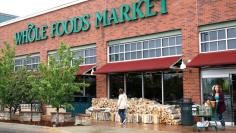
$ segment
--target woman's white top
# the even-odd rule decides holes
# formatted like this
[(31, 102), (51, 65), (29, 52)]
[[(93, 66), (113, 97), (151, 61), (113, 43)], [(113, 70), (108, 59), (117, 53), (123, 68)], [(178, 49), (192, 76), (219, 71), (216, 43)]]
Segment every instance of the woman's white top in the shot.
[(123, 94), (120, 94), (119, 96), (117, 105), (118, 109), (127, 109), (128, 105), (127, 96), (124, 92)]

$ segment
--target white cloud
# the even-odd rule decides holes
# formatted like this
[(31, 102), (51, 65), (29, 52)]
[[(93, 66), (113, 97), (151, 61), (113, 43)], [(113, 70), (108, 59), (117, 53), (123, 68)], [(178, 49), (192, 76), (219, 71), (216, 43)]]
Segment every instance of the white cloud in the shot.
[(5, 13), (6, 13), (23, 17), (24, 16), (30, 15), (42, 11), (58, 6), (75, 1), (77, 0), (1, 0), (0, 5), (0, 12)]

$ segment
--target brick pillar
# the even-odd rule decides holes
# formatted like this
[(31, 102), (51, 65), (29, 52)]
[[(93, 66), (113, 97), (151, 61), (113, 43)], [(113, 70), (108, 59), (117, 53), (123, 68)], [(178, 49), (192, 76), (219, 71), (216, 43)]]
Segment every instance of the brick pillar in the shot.
[[(96, 49), (96, 53), (97, 57), (96, 58), (97, 62), (96, 63), (97, 69), (98, 69), (105, 65), (106, 63), (107, 65), (107, 44), (105, 40), (104, 34), (104, 30), (105, 29), (101, 28), (96, 31), (97, 33), (98, 31), (97, 36)], [(108, 96), (107, 91), (108, 88), (107, 83), (107, 75), (105, 74), (97, 74), (96, 77), (96, 96), (99, 98), (103, 98)]]
[(200, 76), (200, 72), (198, 68), (188, 68), (184, 71), (183, 76), (183, 80), (184, 94), (184, 98), (192, 98), (193, 102), (198, 103), (200, 103), (201, 99), (201, 93)]
[[(200, 69), (198, 68), (186, 68), (183, 73), (183, 86), (184, 98), (192, 98), (193, 102), (198, 103), (200, 103), (201, 99), (201, 84), (200, 77), (201, 79), (200, 73)], [(184, 30), (183, 31), (183, 59), (185, 64), (189, 63), (193, 58), (199, 54), (199, 46), (198, 33), (197, 26)]]
[(108, 89), (107, 84), (107, 76), (105, 75), (97, 75), (96, 78), (96, 96), (99, 98), (103, 98), (108, 96), (107, 93), (107, 87)]
[[(182, 26), (183, 47), (183, 59), (185, 64), (189, 63), (191, 60), (199, 54), (199, 36), (198, 23), (198, 19), (196, 9), (196, 1), (184, 1), (186, 5), (190, 5), (188, 6), (190, 7), (182, 9), (186, 11), (183, 12), (188, 12), (188, 14), (185, 14), (185, 21), (183, 21)], [(183, 84), (184, 98), (192, 98), (193, 102), (198, 103), (200, 103), (201, 99), (200, 73), (199, 68), (188, 68), (184, 70), (183, 77)]]

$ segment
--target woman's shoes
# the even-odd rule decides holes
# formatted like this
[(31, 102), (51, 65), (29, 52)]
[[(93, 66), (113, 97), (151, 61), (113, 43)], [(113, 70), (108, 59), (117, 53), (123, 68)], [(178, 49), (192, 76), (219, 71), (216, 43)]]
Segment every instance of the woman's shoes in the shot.
[(218, 129), (222, 130), (225, 130), (225, 126), (222, 126)]
[(125, 118), (122, 124), (126, 124), (126, 120)]
[(121, 127), (125, 128), (126, 126), (126, 119), (121, 123)]

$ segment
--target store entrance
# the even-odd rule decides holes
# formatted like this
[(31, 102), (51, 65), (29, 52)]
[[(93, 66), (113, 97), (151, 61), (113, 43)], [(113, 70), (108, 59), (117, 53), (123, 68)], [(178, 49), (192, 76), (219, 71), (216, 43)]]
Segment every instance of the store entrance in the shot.
[(202, 83), (202, 101), (204, 102), (207, 98), (208, 96), (212, 94), (212, 89), (211, 89), (214, 84), (219, 84), (222, 88), (222, 90), (224, 94), (226, 107), (226, 111), (223, 114), (224, 118), (226, 122), (226, 125), (231, 126), (236, 125), (236, 67), (232, 67), (228, 68), (213, 68), (203, 69), (201, 73)]
[(236, 125), (236, 74), (231, 74), (230, 78), (231, 76), (231, 93), (232, 91), (231, 95), (232, 93), (232, 98), (233, 112), (233, 117), (234, 125)]
[(202, 78), (203, 95), (203, 102), (207, 100), (212, 94), (212, 86), (216, 84), (219, 84), (222, 88), (222, 90), (224, 94), (226, 107), (226, 111), (223, 114), (225, 120), (227, 125), (231, 125), (234, 123), (232, 123), (234, 119), (233, 115), (232, 104), (232, 93), (230, 85), (230, 78), (228, 77), (208, 77), (206, 78)]

